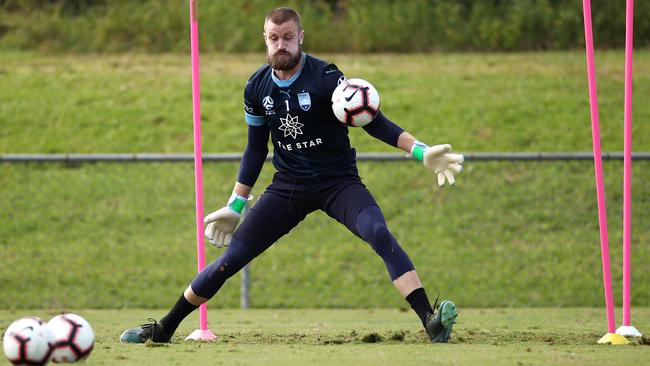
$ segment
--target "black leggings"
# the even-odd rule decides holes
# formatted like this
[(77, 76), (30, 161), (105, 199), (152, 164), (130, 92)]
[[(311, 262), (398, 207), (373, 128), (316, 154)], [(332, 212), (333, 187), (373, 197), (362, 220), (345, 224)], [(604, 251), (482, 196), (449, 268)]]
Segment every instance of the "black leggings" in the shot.
[(382, 213), (371, 194), (357, 177), (333, 180), (317, 184), (301, 184), (276, 174), (274, 181), (251, 209), (246, 218), (234, 233), (231, 243), (222, 256), (204, 268), (193, 280), (191, 286), (193, 291), (201, 297), (210, 298), (220, 289), (227, 279), (234, 275), (242, 268), (292, 229), (310, 213), (319, 209), (343, 224), (353, 233), (370, 244), (377, 254), (383, 259), (392, 281), (414, 268), (412, 262), (389, 230)]

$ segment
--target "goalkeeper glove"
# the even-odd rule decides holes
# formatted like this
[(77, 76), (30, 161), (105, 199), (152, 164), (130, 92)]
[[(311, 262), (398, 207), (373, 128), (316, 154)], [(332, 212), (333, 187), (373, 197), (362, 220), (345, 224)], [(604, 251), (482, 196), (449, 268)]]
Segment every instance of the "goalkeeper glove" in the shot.
[(421, 160), (426, 168), (434, 172), (437, 176), (437, 180), (440, 187), (444, 186), (446, 180), (450, 186), (455, 184), (454, 173), (459, 173), (463, 170), (462, 165), (464, 158), (462, 154), (457, 154), (449, 153), (452, 148), (450, 144), (435, 145), (430, 147), (416, 140), (411, 150), (411, 156), (417, 160)]
[(226, 206), (208, 215), (204, 219), (204, 224), (207, 224), (205, 231), (206, 238), (214, 245), (219, 248), (230, 245), (233, 233), (240, 222), (244, 217), (248, 201), (252, 200), (252, 194), (248, 199), (233, 192)]

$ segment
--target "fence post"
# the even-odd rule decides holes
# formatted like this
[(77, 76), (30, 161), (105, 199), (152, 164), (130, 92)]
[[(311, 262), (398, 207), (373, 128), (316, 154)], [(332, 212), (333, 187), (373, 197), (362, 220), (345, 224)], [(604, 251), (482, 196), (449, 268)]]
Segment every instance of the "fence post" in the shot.
[(249, 303), (250, 297), (249, 291), (250, 287), (250, 264), (247, 264), (242, 271), (240, 293), (240, 305), (242, 309), (248, 309), (250, 302)]

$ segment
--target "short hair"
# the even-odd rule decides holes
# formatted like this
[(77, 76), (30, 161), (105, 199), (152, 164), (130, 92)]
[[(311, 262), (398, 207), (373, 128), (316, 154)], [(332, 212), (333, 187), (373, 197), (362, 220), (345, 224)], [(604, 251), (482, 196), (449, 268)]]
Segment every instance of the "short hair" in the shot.
[(270, 21), (277, 25), (282, 24), (292, 19), (298, 26), (299, 30), (302, 30), (300, 15), (294, 10), (290, 8), (286, 7), (279, 7), (274, 9), (269, 12), (265, 19), (265, 24)]

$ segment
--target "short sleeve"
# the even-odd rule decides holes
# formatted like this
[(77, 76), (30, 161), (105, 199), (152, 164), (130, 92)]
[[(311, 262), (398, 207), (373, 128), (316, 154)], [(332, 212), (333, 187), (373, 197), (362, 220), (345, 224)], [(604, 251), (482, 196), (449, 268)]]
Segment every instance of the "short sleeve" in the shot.
[(266, 124), (266, 119), (264, 111), (261, 109), (256, 96), (253, 82), (249, 80), (246, 85), (244, 93), (244, 107), (245, 119), (246, 123), (252, 126), (261, 126)]
[(325, 87), (329, 94), (332, 94), (335, 88), (342, 82), (347, 79), (344, 75), (338, 68), (335, 64), (330, 64), (324, 68), (323, 75), (323, 82)]

